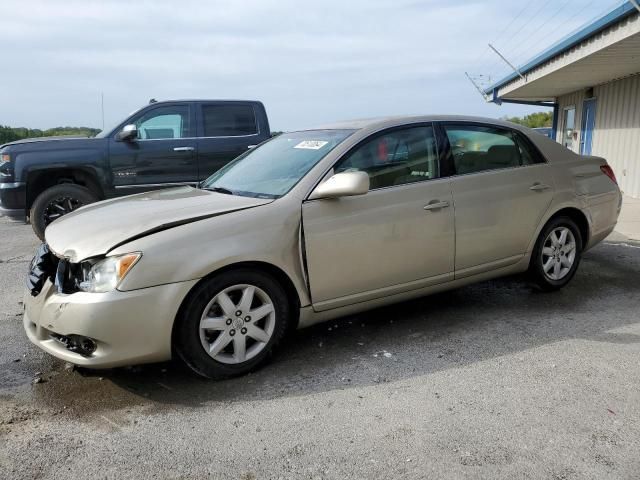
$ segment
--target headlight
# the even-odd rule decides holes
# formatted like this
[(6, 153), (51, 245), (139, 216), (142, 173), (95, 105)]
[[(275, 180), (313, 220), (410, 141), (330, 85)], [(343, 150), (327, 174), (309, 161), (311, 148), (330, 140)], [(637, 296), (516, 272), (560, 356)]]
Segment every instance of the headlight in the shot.
[(119, 285), (131, 268), (135, 265), (143, 254), (139, 252), (107, 257), (92, 264), (87, 263), (83, 265), (83, 278), (78, 286), (81, 291), (97, 293), (106, 292), (113, 290)]
[(0, 155), (0, 165), (10, 162), (10, 155), (8, 154), (3, 154), (5, 153), (1, 154)]

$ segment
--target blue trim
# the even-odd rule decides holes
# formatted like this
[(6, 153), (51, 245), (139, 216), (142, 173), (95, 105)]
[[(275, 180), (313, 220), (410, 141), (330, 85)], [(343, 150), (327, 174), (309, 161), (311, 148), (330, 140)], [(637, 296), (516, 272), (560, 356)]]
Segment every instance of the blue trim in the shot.
[[(599, 19), (590, 24), (544, 51), (522, 67), (519, 67), (519, 71), (524, 74), (538, 66), (588, 38), (593, 36), (611, 25), (619, 22), (625, 18), (638, 11), (631, 2), (627, 2)], [(519, 77), (518, 73), (514, 72), (485, 90), (485, 94), (489, 94), (494, 93), (494, 102), (497, 96), (496, 93), (499, 88)]]

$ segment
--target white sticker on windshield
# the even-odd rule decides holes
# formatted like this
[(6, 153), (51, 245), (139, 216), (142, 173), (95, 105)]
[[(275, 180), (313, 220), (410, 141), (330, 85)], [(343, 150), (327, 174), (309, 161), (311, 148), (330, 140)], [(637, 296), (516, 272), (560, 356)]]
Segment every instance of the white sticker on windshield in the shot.
[(318, 150), (320, 149), (328, 143), (328, 141), (306, 140), (305, 140), (294, 146), (294, 148), (301, 149), (307, 149)]

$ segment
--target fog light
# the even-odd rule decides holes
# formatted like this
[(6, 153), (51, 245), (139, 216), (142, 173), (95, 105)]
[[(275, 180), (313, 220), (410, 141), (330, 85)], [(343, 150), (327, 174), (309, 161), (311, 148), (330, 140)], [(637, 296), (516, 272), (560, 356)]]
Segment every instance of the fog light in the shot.
[(96, 341), (88, 337), (77, 335), (67, 335), (51, 334), (51, 337), (64, 345), (66, 349), (72, 352), (77, 353), (83, 356), (91, 356), (96, 351), (97, 347)]

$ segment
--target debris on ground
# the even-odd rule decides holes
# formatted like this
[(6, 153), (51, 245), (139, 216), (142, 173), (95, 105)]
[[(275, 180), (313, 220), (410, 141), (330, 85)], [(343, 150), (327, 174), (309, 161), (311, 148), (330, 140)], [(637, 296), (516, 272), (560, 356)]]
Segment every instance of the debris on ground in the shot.
[(382, 351), (374, 353), (373, 356), (376, 358), (382, 356), (386, 358), (392, 358), (393, 355), (389, 352), (385, 350), (382, 350)]

